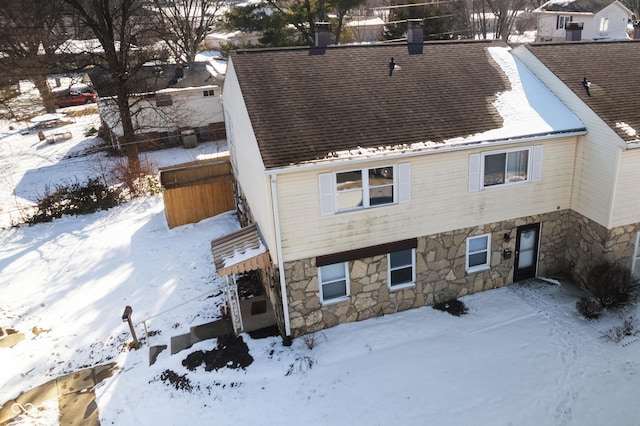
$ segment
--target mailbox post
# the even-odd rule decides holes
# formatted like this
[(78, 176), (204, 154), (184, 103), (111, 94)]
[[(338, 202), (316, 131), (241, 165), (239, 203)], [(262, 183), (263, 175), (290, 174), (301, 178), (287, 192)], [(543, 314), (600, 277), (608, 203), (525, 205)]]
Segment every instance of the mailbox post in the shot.
[(133, 339), (133, 346), (136, 350), (140, 348), (140, 344), (137, 338), (133, 324), (131, 318), (132, 310), (131, 306), (126, 306), (122, 316), (122, 321), (124, 322), (128, 322)]

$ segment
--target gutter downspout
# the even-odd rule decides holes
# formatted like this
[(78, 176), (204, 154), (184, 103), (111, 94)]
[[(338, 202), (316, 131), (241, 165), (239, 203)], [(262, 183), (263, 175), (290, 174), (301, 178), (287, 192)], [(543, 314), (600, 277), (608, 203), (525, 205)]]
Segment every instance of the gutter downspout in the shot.
[(281, 234), (278, 210), (278, 204), (276, 184), (277, 176), (276, 174), (271, 174), (271, 185), (272, 205), (274, 217), (274, 221), (276, 236), (276, 247), (278, 258), (278, 264), (280, 285), (283, 308), (283, 312), (285, 325), (285, 335), (283, 338), (283, 343), (286, 347), (291, 345), (291, 331), (288, 307), (286, 286), (284, 266), (282, 253)]

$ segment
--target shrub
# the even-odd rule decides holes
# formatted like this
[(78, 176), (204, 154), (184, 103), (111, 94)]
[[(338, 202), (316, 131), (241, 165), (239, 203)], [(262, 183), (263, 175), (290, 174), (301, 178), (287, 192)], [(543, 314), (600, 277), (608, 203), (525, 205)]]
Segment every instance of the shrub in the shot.
[(30, 224), (49, 222), (56, 218), (59, 218), (65, 215), (77, 215), (93, 213), (100, 210), (105, 210), (120, 204), (121, 200), (119, 196), (111, 189), (103, 184), (96, 178), (91, 178), (84, 184), (76, 183), (65, 185), (57, 185), (53, 191), (48, 186), (45, 190), (45, 194), (37, 200), (36, 211), (33, 215), (27, 218), (26, 222)]
[(159, 180), (155, 172), (156, 166), (150, 161), (144, 158), (140, 162), (140, 168), (137, 174), (130, 168), (126, 158), (118, 158), (110, 172), (110, 178), (117, 182), (124, 184), (130, 197), (138, 197), (147, 194), (157, 194), (161, 192)]
[(598, 319), (602, 313), (603, 307), (598, 301), (593, 298), (581, 297), (576, 303), (576, 308), (579, 313), (585, 318), (590, 319)]
[(601, 305), (605, 308), (618, 308), (627, 306), (633, 303), (637, 300), (638, 292), (638, 284), (632, 275), (630, 269), (619, 264), (605, 261), (595, 265), (589, 272), (586, 281), (586, 288)]
[(467, 313), (468, 309), (463, 302), (456, 299), (451, 300), (435, 304), (433, 308), (438, 310), (445, 311), (455, 316), (460, 316)]
[(614, 327), (601, 334), (601, 337), (606, 340), (612, 341), (618, 343), (628, 336), (634, 336), (638, 334), (638, 331), (635, 331), (633, 322), (633, 318), (631, 315), (628, 319), (624, 320), (621, 326)]

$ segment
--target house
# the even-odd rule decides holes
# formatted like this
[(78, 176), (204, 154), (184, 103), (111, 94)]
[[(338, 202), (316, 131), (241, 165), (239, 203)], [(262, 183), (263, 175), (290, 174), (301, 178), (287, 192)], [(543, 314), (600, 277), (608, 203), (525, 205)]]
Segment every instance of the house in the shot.
[[(638, 194), (638, 179), (640, 167), (640, 102), (633, 94), (640, 81), (640, 41), (620, 41), (522, 45), (514, 50), (514, 55), (529, 67), (554, 94), (578, 116), (588, 129), (576, 147), (573, 184), (571, 190), (571, 221), (574, 225), (567, 235), (567, 248), (565, 258), (572, 275), (581, 281), (590, 264), (601, 258), (617, 261), (631, 268), (634, 275), (640, 278), (640, 198)], [(588, 93), (582, 82), (585, 77), (590, 84)]]
[(550, 0), (532, 12), (537, 16), (537, 30), (536, 41), (545, 42), (591, 40), (616, 39), (626, 39), (628, 26), (634, 16), (632, 11), (618, 1), (604, 0)]
[(564, 273), (571, 264), (566, 252), (577, 249), (566, 236), (576, 226), (573, 193), (576, 152), (587, 131), (583, 123), (527, 69), (503, 41), (422, 42), (421, 27), (410, 21), (408, 43), (328, 47), (319, 33), (317, 47), (250, 50), (234, 53), (229, 60), (223, 95), (228, 144), (237, 187), (238, 211), (243, 225), (255, 225), (272, 265), (264, 268), (267, 286), (285, 338), (295, 337), (336, 325), (445, 301), (538, 275)]
[[(140, 149), (156, 149), (182, 144), (186, 147), (192, 147), (200, 141), (225, 139), (223, 112), (220, 98), (222, 79), (209, 61), (186, 64), (168, 64), (146, 65), (136, 72), (131, 82), (130, 110)], [(98, 107), (102, 121), (110, 131), (114, 145), (118, 146), (123, 133), (116, 101), (115, 87), (111, 83), (111, 76), (104, 69), (94, 69), (89, 73), (92, 83), (98, 94)]]

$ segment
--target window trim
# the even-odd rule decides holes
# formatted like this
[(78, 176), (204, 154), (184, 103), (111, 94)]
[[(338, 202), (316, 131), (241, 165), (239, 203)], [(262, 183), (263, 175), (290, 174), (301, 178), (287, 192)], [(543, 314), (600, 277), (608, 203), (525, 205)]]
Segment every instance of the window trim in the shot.
[[(333, 177), (334, 193), (335, 213), (342, 213), (386, 206), (396, 204), (398, 203), (398, 194), (397, 173), (395, 165), (390, 165), (386, 166), (378, 166), (336, 171), (332, 173)], [(339, 174), (354, 172), (360, 171), (362, 186), (359, 188), (362, 195), (362, 206), (353, 207), (342, 209), (338, 209), (338, 198), (341, 193), (351, 192), (355, 192), (358, 190), (338, 190), (337, 185), (337, 178)], [(371, 205), (370, 189), (382, 186), (391, 186), (393, 193), (393, 200), (390, 202), (379, 204)], [(392, 184), (380, 185), (371, 186), (369, 182), (369, 171), (375, 169), (384, 169), (387, 168), (392, 168)]]
[[(400, 163), (398, 164), (368, 167), (334, 171), (330, 171), (318, 174), (319, 194), (319, 201), (320, 213), (322, 216), (355, 211), (361, 211), (373, 208), (389, 206), (408, 203), (411, 201), (411, 184), (410, 163)], [(360, 207), (340, 210), (337, 209), (337, 200), (338, 196), (336, 175), (339, 173), (345, 173), (359, 170), (361, 174), (363, 170), (377, 169), (379, 168), (393, 168), (393, 202), (364, 207)], [(365, 190), (369, 191), (371, 187), (367, 186)]]
[[(395, 291), (407, 288), (414, 287), (416, 284), (416, 252), (415, 248), (410, 248), (387, 253), (387, 286), (390, 291)], [(399, 267), (392, 268), (391, 263), (391, 254), (396, 252), (405, 251), (409, 250), (411, 251), (411, 259), (412, 277), (411, 281), (393, 285), (391, 281), (391, 275), (394, 270), (402, 269), (407, 267), (410, 265), (403, 265)]]
[[(532, 160), (531, 147), (525, 148), (516, 148), (504, 150), (483, 152), (481, 155), (480, 170), (480, 185), (482, 190), (491, 189), (497, 187), (501, 187), (513, 185), (517, 185), (530, 182), (531, 180), (531, 164)], [(506, 182), (506, 168), (508, 164), (509, 153), (523, 152), (527, 151), (526, 179), (521, 181), (511, 182)], [(485, 161), (487, 157), (502, 155), (505, 154), (505, 182), (491, 185), (485, 185)]]
[[(467, 237), (466, 241), (465, 264), (465, 269), (467, 273), (472, 273), (487, 270), (491, 268), (491, 256), (492, 252), (491, 247), (491, 233), (487, 233), (483, 234), (477, 235)], [(469, 249), (470, 245), (470, 241), (475, 239), (484, 238), (485, 236), (487, 239), (487, 245), (486, 252), (487, 254), (486, 263), (472, 266), (469, 265), (469, 261), (470, 255), (480, 253), (484, 251), (474, 251), (472, 254)]]
[(344, 268), (345, 289), (345, 295), (326, 300), (324, 299), (323, 288), (324, 284), (327, 284), (332, 282), (336, 282), (337, 280), (326, 282), (328, 283), (323, 283), (322, 278), (322, 273), (321, 271), (323, 267), (333, 265), (337, 265), (335, 264), (326, 265), (318, 266), (317, 269), (318, 281), (320, 297), (320, 301), (322, 305), (326, 305), (341, 302), (350, 299), (350, 289), (349, 266), (349, 262), (341, 262)]

